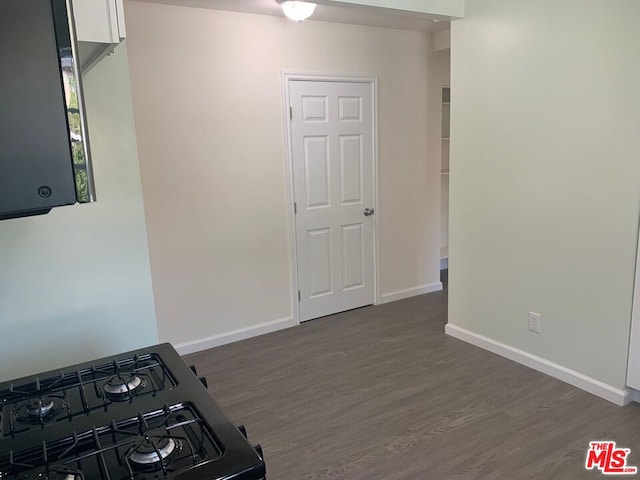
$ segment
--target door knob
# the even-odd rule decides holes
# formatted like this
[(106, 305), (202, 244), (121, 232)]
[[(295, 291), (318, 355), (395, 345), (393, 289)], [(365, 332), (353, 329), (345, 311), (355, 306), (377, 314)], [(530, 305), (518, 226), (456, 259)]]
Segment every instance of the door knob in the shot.
[(372, 208), (365, 208), (363, 213), (364, 213), (365, 216), (370, 216), (374, 214), (374, 209)]

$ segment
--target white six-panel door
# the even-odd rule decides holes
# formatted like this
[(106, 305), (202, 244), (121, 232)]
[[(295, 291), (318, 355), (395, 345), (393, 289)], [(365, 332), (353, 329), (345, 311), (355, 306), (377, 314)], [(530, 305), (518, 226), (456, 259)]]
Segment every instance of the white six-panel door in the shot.
[(361, 83), (298, 80), (289, 82), (289, 95), (291, 106), (291, 144), (292, 148), (298, 276), (300, 295), (300, 320), (303, 321), (374, 303), (374, 232), (373, 151), (374, 137), (373, 114), (373, 84)]

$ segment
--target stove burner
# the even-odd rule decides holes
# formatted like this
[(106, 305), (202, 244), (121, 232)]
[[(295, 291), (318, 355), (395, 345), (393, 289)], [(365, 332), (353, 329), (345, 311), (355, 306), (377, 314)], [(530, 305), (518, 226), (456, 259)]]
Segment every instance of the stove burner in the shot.
[(109, 379), (102, 387), (107, 396), (114, 399), (120, 399), (128, 396), (138, 389), (144, 386), (143, 380), (138, 376), (134, 374), (116, 374), (109, 378)]
[(32, 399), (25, 405), (25, 409), (28, 417), (34, 420), (39, 420), (48, 416), (53, 412), (54, 408), (54, 401), (47, 397), (40, 399)]
[(177, 442), (174, 439), (165, 437), (146, 437), (135, 449), (129, 456), (130, 460), (137, 465), (146, 466), (158, 463), (166, 458), (175, 451), (178, 446)]
[(54, 419), (66, 406), (64, 400), (54, 397), (43, 396), (43, 397), (29, 399), (16, 408), (13, 412), (12, 418), (22, 425), (42, 425)]

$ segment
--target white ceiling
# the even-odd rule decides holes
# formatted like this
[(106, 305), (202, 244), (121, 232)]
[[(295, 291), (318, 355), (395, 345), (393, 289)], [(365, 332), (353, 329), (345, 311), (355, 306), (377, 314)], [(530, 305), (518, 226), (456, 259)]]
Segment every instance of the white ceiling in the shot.
[[(385, 9), (372, 7), (350, 7), (318, 5), (311, 19), (312, 20), (371, 26), (414, 31), (439, 31), (449, 28), (449, 21), (440, 19), (441, 17), (417, 14), (399, 14)], [(136, 0), (151, 3), (157, 3), (242, 12), (261, 14), (284, 17), (282, 10), (275, 0)]]

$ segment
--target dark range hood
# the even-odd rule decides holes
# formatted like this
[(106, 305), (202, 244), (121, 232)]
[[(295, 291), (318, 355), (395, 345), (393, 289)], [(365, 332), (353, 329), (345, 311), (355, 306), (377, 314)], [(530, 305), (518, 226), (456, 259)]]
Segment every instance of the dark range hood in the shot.
[(0, 144), (0, 220), (48, 213), (53, 207), (95, 201), (95, 191), (91, 166), (81, 81), (77, 60), (77, 50), (71, 0), (0, 0)]

